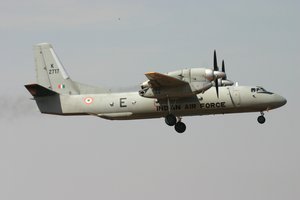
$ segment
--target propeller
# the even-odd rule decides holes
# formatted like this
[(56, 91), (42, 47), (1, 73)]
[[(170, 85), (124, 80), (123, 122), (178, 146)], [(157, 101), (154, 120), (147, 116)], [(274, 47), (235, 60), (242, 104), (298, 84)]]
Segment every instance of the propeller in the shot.
[(219, 69), (217, 59), (216, 50), (214, 50), (213, 63), (213, 69), (206, 69), (205, 73), (206, 79), (213, 82), (215, 87), (216, 87), (216, 92), (218, 99), (219, 97), (219, 88), (220, 84), (222, 87), (222, 81), (224, 77), (226, 80), (225, 67), (224, 61), (222, 61), (222, 71), (219, 71)]

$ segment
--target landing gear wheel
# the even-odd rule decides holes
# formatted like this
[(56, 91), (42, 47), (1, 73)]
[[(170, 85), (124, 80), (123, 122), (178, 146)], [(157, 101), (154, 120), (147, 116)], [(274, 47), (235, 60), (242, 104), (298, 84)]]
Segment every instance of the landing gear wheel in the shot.
[(165, 123), (170, 126), (174, 126), (175, 125), (177, 121), (176, 116), (172, 114), (168, 114), (165, 118)]
[(175, 129), (178, 133), (182, 133), (186, 130), (186, 126), (183, 122), (179, 122), (175, 124)]
[(264, 116), (262, 115), (257, 118), (258, 123), (262, 124), (265, 123), (266, 120)]

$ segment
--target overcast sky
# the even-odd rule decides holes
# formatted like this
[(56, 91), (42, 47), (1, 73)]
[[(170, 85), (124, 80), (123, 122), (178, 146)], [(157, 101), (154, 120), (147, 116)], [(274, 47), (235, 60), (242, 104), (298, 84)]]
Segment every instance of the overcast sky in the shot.
[[(147, 200), (160, 199), (182, 199), (265, 200), (300, 199), (300, 150), (299, 119), (300, 29), (300, 2), (295, 0), (279, 1), (234, 1), (101, 1), (33, 0), (21, 1), (1, 1), (0, 12), (0, 51), (1, 55), (0, 78), (0, 109), (0, 199), (18, 200), (109, 199)], [(32, 46), (40, 42), (51, 42), (73, 80), (118, 89), (132, 89), (146, 79), (144, 73), (150, 71), (166, 72), (187, 67), (212, 67), (213, 50), (217, 49), (219, 61), (225, 59), (228, 78), (242, 85), (260, 85), (285, 97), (289, 103), (283, 107), (265, 114), (267, 121), (264, 125), (259, 125), (256, 120), (259, 113), (236, 114), (220, 116), (201, 116), (183, 118), (188, 130), (181, 135), (165, 125), (163, 119), (124, 121), (109, 121), (91, 116), (78, 117), (65, 117), (40, 114), (23, 85), (35, 82), (35, 76)]]

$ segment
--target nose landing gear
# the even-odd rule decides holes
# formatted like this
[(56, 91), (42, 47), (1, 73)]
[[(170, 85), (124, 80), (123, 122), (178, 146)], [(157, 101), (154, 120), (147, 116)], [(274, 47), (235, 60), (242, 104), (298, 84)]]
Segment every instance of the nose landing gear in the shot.
[(174, 126), (175, 130), (179, 133), (181, 133), (185, 132), (186, 128), (186, 126), (182, 121), (181, 123), (181, 118), (177, 118), (174, 114), (168, 114), (165, 118), (165, 123), (170, 126)]
[(260, 115), (257, 119), (258, 123), (262, 124), (265, 123), (266, 119), (265, 120), (264, 114), (265, 113), (261, 112), (261, 117)]

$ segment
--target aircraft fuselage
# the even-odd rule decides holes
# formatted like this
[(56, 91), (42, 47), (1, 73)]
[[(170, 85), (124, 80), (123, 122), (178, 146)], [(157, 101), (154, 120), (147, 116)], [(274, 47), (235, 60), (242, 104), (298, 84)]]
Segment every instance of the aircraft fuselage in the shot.
[[(185, 116), (204, 115), (233, 113), (250, 112), (260, 112), (273, 109), (281, 106), (285, 104), (286, 100), (279, 95), (267, 91), (261, 92), (257, 92), (256, 87), (242, 86), (228, 86), (224, 87), (220, 87), (220, 95), (218, 99), (213, 88), (210, 89), (205, 92), (194, 97), (190, 97), (178, 99), (170, 99), (169, 102), (166, 101), (142, 97), (136, 92), (99, 94), (81, 95), (66, 95), (52, 96), (53, 100), (48, 99), (45, 103), (45, 107), (40, 103), (40, 108), (43, 113), (66, 115), (84, 115), (86, 114), (98, 116), (106, 119), (117, 120), (122, 120), (139, 119), (164, 117), (169, 113), (182, 117)], [(48, 109), (51, 102), (55, 102), (55, 105), (61, 105), (61, 107)], [(43, 101), (43, 97), (35, 99), (41, 102)], [(49, 112), (46, 110), (56, 110), (56, 113)], [(56, 104), (59, 100), (60, 104)]]
[(165, 117), (165, 123), (169, 126), (173, 126), (178, 133), (182, 133), (186, 130), (186, 126), (182, 121), (182, 117), (186, 116), (218, 114), (252, 112), (260, 112), (261, 114), (256, 120), (261, 124), (265, 123), (265, 119), (263, 111), (274, 109), (284, 105), (287, 99), (268, 91), (261, 87), (257, 87), (239, 86), (232, 81), (228, 80), (225, 71), (225, 63), (223, 59), (221, 70), (218, 66), (216, 52), (214, 50), (213, 64), (213, 68), (187, 68), (169, 72), (165, 74), (157, 72), (150, 72), (144, 73), (148, 80), (144, 81), (141, 85), (141, 89), (135, 92), (113, 93), (101, 87), (90, 86), (72, 80), (62, 65), (51, 44), (47, 43), (40, 43), (34, 46), (35, 65), (37, 78), (37, 83), (25, 85), (26, 89), (30, 92), (36, 102), (39, 109), (42, 113), (60, 115), (92, 115), (103, 118), (113, 120), (124, 120), (154, 118)]

